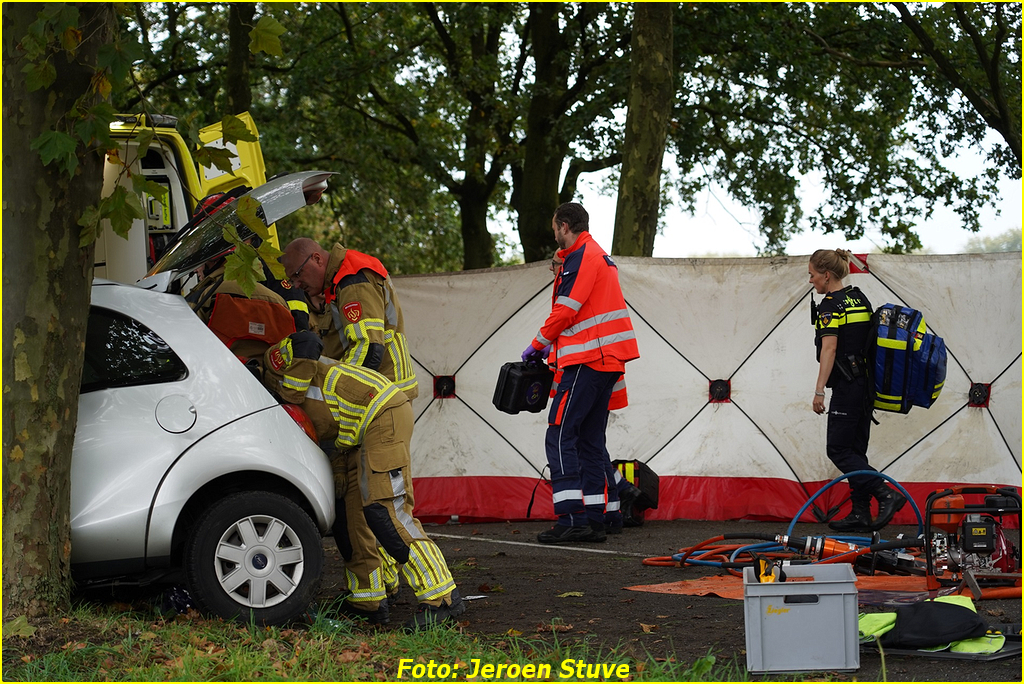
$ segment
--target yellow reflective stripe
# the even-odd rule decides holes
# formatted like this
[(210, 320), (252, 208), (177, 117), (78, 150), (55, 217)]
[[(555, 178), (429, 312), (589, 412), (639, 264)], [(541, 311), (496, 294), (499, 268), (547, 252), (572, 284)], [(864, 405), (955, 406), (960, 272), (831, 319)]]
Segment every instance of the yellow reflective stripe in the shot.
[(871, 317), (871, 313), (866, 311), (861, 313), (861, 312), (856, 313), (847, 311), (846, 318), (846, 323), (854, 323), (869, 322)]
[[(324, 385), (325, 397), (332, 414), (339, 427), (339, 433), (335, 443), (340, 447), (350, 447), (362, 443), (368, 425), (388, 401), (401, 390), (380, 373), (363, 367), (340, 364), (329, 368)], [(342, 377), (347, 377), (376, 390), (375, 395), (369, 405), (360, 405), (345, 399), (335, 390)]]
[(379, 568), (372, 571), (367, 579), (369, 580), (369, 586), (360, 586), (358, 576), (346, 567), (345, 572), (351, 594), (347, 599), (353, 603), (364, 602), (378, 602), (384, 599), (386, 595), (384, 582), (381, 579)]
[(403, 573), (413, 588), (419, 601), (440, 599), (452, 591), (456, 586), (441, 552), (432, 541), (416, 541), (409, 545), (410, 549), (409, 562), (402, 567)]
[(907, 340), (898, 340), (886, 338), (879, 338), (877, 341), (877, 346), (889, 349), (900, 350), (907, 350), (909, 341)]
[(308, 307), (304, 300), (295, 299), (291, 300), (287, 300), (289, 311), (298, 311), (308, 313)]
[(901, 409), (901, 403), (894, 403), (884, 402), (876, 399), (874, 402), (874, 407), (879, 408), (884, 410), (897, 411)]
[(297, 391), (303, 393), (305, 393), (310, 384), (310, 379), (299, 377), (284, 374), (281, 383), (284, 388)]

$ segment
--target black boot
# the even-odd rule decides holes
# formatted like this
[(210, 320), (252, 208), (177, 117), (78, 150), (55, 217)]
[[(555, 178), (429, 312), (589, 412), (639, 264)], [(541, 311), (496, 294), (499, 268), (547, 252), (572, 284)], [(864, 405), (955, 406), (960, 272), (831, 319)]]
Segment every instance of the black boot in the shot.
[(887, 525), (898, 511), (906, 504), (907, 500), (905, 496), (900, 492), (890, 487), (883, 482), (872, 492), (872, 496), (878, 501), (879, 506), (878, 517), (871, 529), (873, 531), (879, 530)]
[(852, 508), (850, 514), (846, 517), (842, 519), (829, 522), (828, 526), (834, 531), (843, 532), (861, 532), (873, 530), (870, 512), (870, 499), (864, 500), (856, 500), (852, 501)]

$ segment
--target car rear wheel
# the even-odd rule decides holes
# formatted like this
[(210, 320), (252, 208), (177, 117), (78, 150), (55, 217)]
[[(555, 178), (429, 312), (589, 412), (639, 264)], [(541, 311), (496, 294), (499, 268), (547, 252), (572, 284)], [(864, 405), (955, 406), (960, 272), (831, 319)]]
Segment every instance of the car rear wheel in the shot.
[(305, 611), (319, 586), (323, 564), (323, 547), (318, 529), (305, 511), (290, 499), (274, 493), (253, 491), (229, 495), (210, 507), (199, 519), (186, 546), (185, 568), (189, 589), (201, 608), (225, 618), (261, 624), (281, 624), (297, 618)]

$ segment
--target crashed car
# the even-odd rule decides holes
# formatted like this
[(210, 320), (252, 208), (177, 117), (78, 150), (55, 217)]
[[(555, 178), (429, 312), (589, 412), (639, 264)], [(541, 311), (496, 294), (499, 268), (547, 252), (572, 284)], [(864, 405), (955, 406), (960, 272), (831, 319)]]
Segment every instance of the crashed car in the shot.
[[(300, 409), (280, 405), (251, 371), (206, 327), (177, 292), (203, 258), (224, 248), (222, 234), (225, 220), (246, 231), (236, 216), (231, 206), (193, 227), (136, 286), (100, 280), (93, 283), (71, 475), (72, 574), (84, 586), (164, 582), (183, 583), (198, 608), (223, 617), (265, 624), (283, 624), (303, 614), (317, 590), (323, 565), (322, 537), (333, 525), (335, 496), (330, 465)], [(268, 225), (320, 196), (328, 173), (301, 173), (274, 179), (247, 194), (260, 202), (261, 217)]]

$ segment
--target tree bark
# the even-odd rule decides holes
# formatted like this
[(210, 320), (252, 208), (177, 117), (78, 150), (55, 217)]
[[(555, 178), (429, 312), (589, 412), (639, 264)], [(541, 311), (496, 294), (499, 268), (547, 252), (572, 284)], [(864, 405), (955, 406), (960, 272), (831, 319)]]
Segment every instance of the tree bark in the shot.
[(227, 96), (227, 112), (221, 113), (235, 115), (249, 111), (252, 105), (252, 93), (250, 81), (250, 62), (252, 55), (249, 46), (249, 36), (256, 10), (255, 3), (233, 2), (229, 4), (229, 38), (227, 64), (225, 75), (225, 88)]
[(99, 47), (111, 41), (116, 19), (110, 3), (79, 3), (79, 25), (84, 41), (71, 61), (63, 53), (50, 56), (57, 75), (51, 87), (28, 93), (22, 69), (26, 58), (18, 45), (44, 4), (3, 3), (3, 223), (3, 449), (3, 609), (5, 617), (46, 615), (66, 606), (70, 593), (70, 471), (93, 268), (94, 248), (80, 248), (78, 219), (85, 207), (98, 202), (102, 183), (102, 156), (78, 147), (79, 167), (72, 178), (52, 165), (43, 167), (39, 154), (30, 148), (32, 141), (56, 124), (90, 86)]
[(551, 219), (558, 204), (558, 192), (563, 162), (568, 152), (568, 143), (553, 131), (562, 113), (561, 100), (567, 90), (569, 57), (567, 53), (571, 49), (559, 28), (560, 3), (533, 3), (530, 9), (530, 29), (535, 65), (535, 82), (527, 113), (527, 123), (522, 172), (517, 179), (515, 208), (518, 214), (518, 229), (526, 263), (550, 258), (556, 249), (551, 230)]
[(631, 44), (631, 74), (622, 164), (611, 253), (632, 256), (652, 256), (659, 216), (661, 183), (660, 178), (674, 95), (673, 72), (673, 21), (674, 3), (636, 3)]

